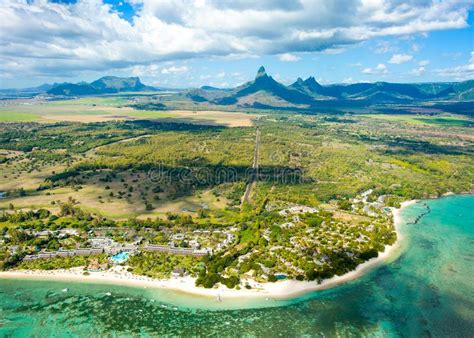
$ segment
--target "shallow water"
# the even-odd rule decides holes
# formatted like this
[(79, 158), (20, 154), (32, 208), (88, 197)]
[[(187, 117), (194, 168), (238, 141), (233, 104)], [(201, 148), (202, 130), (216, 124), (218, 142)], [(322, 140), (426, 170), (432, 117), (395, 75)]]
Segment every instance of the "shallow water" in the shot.
[[(350, 336), (418, 336), (472, 337), (474, 330), (474, 239), (474, 196), (453, 196), (436, 200), (424, 201), (408, 207), (402, 211), (404, 222), (402, 229), (405, 239), (402, 253), (394, 262), (370, 272), (357, 280), (330, 290), (315, 292), (291, 301), (283, 301), (247, 300), (234, 301), (239, 306), (282, 306), (256, 309), (211, 311), (217, 305), (209, 303), (206, 310), (196, 309), (209, 300), (164, 291), (107, 285), (64, 282), (52, 282), (24, 280), (0, 280), (0, 336), (82, 336), (110, 334), (123, 335), (216, 335), (299, 336), (303, 335)], [(427, 204), (432, 211), (420, 219), (417, 224), (409, 224), (427, 211)], [(176, 306), (168, 304), (171, 299)], [(67, 287), (69, 292), (60, 291)]]

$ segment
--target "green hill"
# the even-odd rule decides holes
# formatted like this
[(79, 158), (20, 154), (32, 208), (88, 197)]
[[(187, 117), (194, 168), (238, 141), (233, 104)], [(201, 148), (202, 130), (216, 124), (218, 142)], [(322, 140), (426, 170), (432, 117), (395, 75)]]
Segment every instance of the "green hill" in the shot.
[(69, 83), (65, 83), (54, 87), (47, 91), (48, 94), (53, 95), (77, 96), (86, 95), (91, 95), (106, 94), (122, 92), (152, 91), (157, 89), (143, 84), (138, 77), (129, 77), (125, 78), (112, 76), (106, 76), (89, 83), (79, 83), (75, 84)]
[(73, 83), (65, 83), (54, 87), (46, 92), (49, 94), (54, 95), (74, 96), (91, 95), (98, 94), (98, 90), (89, 84), (85, 83), (71, 84)]
[(154, 90), (154, 88), (143, 84), (138, 77), (132, 77), (124, 78), (112, 76), (105, 76), (91, 83), (93, 87), (100, 91), (118, 92), (131, 91), (141, 91)]

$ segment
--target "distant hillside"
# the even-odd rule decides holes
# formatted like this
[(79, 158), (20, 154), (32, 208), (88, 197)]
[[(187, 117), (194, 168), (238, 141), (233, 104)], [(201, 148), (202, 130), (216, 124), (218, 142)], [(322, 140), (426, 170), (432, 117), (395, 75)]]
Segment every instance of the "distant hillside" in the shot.
[(211, 86), (206, 86), (206, 85), (201, 87), (202, 90), (213, 91), (224, 91), (228, 89), (224, 89)]
[(49, 90), (58, 85), (60, 85), (56, 83), (54, 84), (43, 84), (39, 86), (35, 87), (21, 88), (14, 88), (0, 89), (0, 99), (8, 99), (8, 98), (12, 99), (24, 97), (29, 97), (44, 93)]
[(470, 80), (459, 83), (456, 83), (452, 86), (454, 93), (455, 98), (459, 100), (474, 100), (474, 80)]
[(123, 78), (111, 76), (105, 76), (91, 83), (91, 86), (98, 90), (112, 92), (137, 91), (151, 91), (155, 90), (153, 87), (147, 86), (142, 83), (138, 77)]
[(435, 98), (435, 95), (433, 95), (421, 92), (416, 86), (409, 84), (397, 84), (382, 82), (378, 82), (372, 84), (360, 91), (358, 90), (352, 90), (356, 85), (342, 86), (341, 89), (343, 95), (348, 99), (361, 100), (367, 100), (381, 102), (399, 102)]
[(89, 84), (85, 83), (71, 84), (73, 83), (66, 83), (54, 87), (46, 92), (49, 94), (54, 95), (76, 96), (85, 95), (91, 95), (100, 93), (96, 89)]
[(366, 100), (388, 102), (396, 102), (408, 100), (412, 100), (427, 99), (435, 97), (437, 93), (432, 93), (421, 91), (416, 85), (408, 84), (396, 84), (383, 82), (371, 83), (361, 83), (346, 85), (337, 85), (323, 86), (316, 82), (312, 76), (304, 81), (300, 78), (294, 83), (290, 87), (306, 93), (320, 99), (334, 99), (357, 100)]
[(319, 92), (323, 87), (313, 78), (315, 77), (309, 77), (308, 79), (304, 80), (302, 78), (298, 78), (296, 82), (289, 86), (289, 87), (302, 92), (306, 92), (307, 94), (312, 95), (319, 93)]
[(315, 107), (328, 106), (340, 104), (346, 106), (354, 105), (358, 106), (379, 103), (407, 103), (437, 100), (469, 101), (474, 99), (474, 80), (457, 83), (433, 83), (407, 84), (380, 82), (372, 83), (360, 83), (344, 85), (332, 85), (324, 86), (318, 83), (313, 76), (305, 80), (298, 78), (296, 82), (288, 86), (279, 83), (266, 73), (265, 68), (261, 66), (254, 80), (233, 89), (221, 90), (208, 86), (204, 86), (199, 89), (189, 91), (187, 95), (190, 99), (196, 102), (207, 102), (219, 105), (233, 105), (258, 108), (287, 107)]
[(69, 83), (60, 84), (47, 91), (48, 94), (53, 95), (77, 96), (86, 95), (91, 95), (106, 94), (122, 92), (154, 91), (156, 89), (150, 86), (147, 86), (142, 83), (138, 77), (132, 77), (124, 78), (112, 76), (106, 76), (90, 83), (86, 83), (84, 82), (75, 84)]

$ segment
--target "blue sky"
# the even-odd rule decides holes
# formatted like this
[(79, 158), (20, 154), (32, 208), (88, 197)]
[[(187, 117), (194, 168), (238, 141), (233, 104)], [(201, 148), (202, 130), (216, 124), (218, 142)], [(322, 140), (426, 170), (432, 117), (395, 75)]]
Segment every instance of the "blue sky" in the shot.
[(383, 81), (397, 82), (460, 81), (474, 78), (474, 7), (471, 1), (410, 0), (406, 2), (374, 0), (302, 0), (298, 1), (274, 0), (249, 1), (187, 0), (76, 0), (12, 0), (0, 2), (0, 33), (2, 44), (0, 51), (0, 88), (35, 86), (44, 83), (90, 81), (104, 75), (139, 76), (144, 83), (166, 87), (194, 87), (206, 84), (221, 87), (232, 87), (252, 79), (260, 65), (264, 65), (270, 75), (286, 84), (293, 82), (298, 77), (314, 76), (322, 84)]

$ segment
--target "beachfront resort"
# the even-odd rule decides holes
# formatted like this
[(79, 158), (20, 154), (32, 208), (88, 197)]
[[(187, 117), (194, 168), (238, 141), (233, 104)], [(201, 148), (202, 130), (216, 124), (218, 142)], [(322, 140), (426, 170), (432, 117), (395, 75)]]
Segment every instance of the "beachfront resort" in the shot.
[[(255, 237), (253, 228), (235, 226), (224, 228), (197, 228), (191, 225), (179, 226), (151, 221), (141, 222), (135, 219), (133, 225), (125, 223), (114, 223), (107, 227), (91, 225), (98, 222), (92, 218), (88, 222), (72, 223), (70, 217), (59, 217), (43, 210), (26, 213), (19, 211), (4, 213), (2, 218), (12, 220), (14, 216), (23, 220), (23, 225), (16, 228), (3, 228), (0, 238), (5, 267), (11, 269), (62, 269), (83, 266), (83, 271), (119, 271), (161, 279), (188, 275), (195, 278), (198, 285), (208, 287), (223, 284), (231, 288), (249, 286), (249, 280), (261, 283), (290, 279), (307, 280), (322, 280), (351, 271), (359, 264), (378, 255), (385, 245), (393, 244), (396, 238), (392, 222), (391, 209), (384, 204), (384, 196), (372, 197), (372, 191), (365, 191), (350, 201), (343, 211), (337, 204), (317, 208), (303, 205), (288, 205), (284, 208), (267, 205), (268, 223)], [(220, 274), (208, 273), (213, 269)]]

